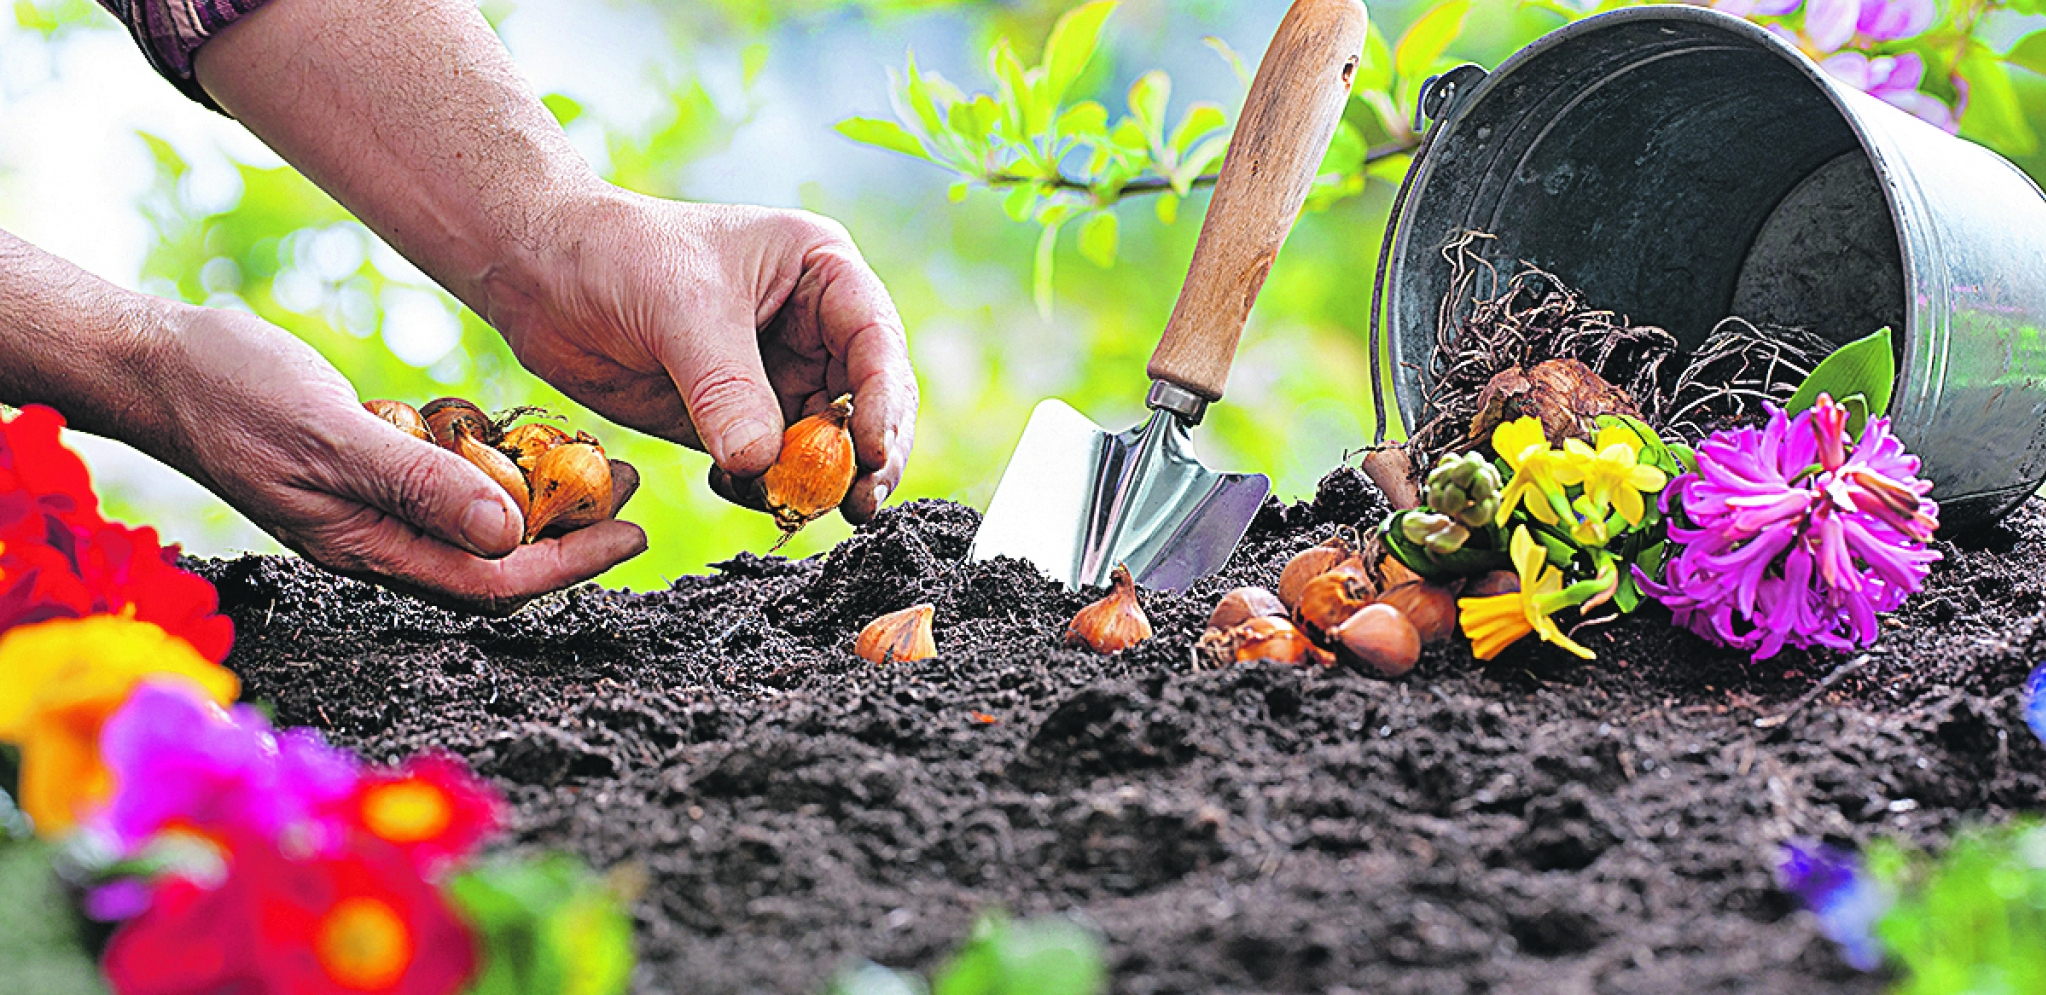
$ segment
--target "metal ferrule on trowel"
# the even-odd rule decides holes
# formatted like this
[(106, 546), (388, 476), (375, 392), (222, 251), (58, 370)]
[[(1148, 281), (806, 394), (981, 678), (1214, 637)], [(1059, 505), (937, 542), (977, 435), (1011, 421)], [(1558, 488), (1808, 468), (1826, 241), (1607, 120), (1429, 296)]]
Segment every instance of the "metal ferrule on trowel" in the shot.
[(1048, 398), (1034, 409), (974, 541), (970, 556), (977, 561), (1006, 556), (1026, 559), (1071, 588), (1106, 584), (1116, 564), (1125, 564), (1142, 586), (1177, 591), (1224, 566), (1270, 492), (1269, 477), (1209, 470), (1194, 454), (1190, 433), (1210, 403), (1220, 399), (1247, 316), (1301, 207), (1342, 114), (1361, 55), (1367, 21), (1359, 0), (1296, 0), (1275, 35), (1248, 94), (1178, 302), (1151, 362), (1147, 421), (1119, 434), (1108, 432), (1063, 402)]

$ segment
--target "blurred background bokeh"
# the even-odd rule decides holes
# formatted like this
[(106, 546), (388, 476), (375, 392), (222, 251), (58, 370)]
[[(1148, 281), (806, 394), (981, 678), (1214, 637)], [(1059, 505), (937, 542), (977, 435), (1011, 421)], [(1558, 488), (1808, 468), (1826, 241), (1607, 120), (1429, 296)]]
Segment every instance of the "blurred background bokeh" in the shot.
[[(1032, 301), (1032, 270), (1039, 229), (1009, 220), (996, 193), (980, 190), (954, 204), (942, 170), (842, 138), (831, 126), (851, 116), (890, 117), (888, 72), (913, 48), (919, 63), (971, 89), (987, 89), (986, 53), (998, 37), (1010, 38), (1028, 63), (1069, 0), (962, 3), (943, 0), (486, 0), (484, 10), (577, 145), (610, 179), (637, 190), (684, 199), (808, 208), (843, 220), (893, 292), (906, 320), (923, 398), (917, 448), (898, 500), (936, 496), (983, 507), (1034, 401), (1058, 395), (1110, 427), (1134, 423), (1140, 414), (1144, 363), (1175, 299), (1207, 199), (1198, 193), (1170, 226), (1141, 197), (1121, 204), (1121, 260), (1111, 269), (1083, 260), (1068, 237), (1057, 250), (1054, 305), (1047, 316)], [(115, 282), (192, 302), (249, 309), (305, 338), (351, 378), (364, 398), (469, 397), (488, 409), (537, 404), (564, 413), (642, 469), (646, 482), (626, 516), (648, 528), (651, 551), (601, 578), (606, 585), (645, 591), (745, 550), (764, 551), (778, 534), (766, 517), (725, 506), (703, 484), (708, 458), (603, 423), (520, 369), (496, 335), (228, 119), (198, 107), (155, 78), (120, 27), (89, 0), (16, 0), (0, 20), (0, 226)], [(1227, 397), (1197, 437), (1210, 466), (1269, 472), (1282, 499), (1309, 495), (1318, 478), (1371, 438), (1365, 331), (1373, 263), (1393, 188), (1382, 178), (1302, 220), (1254, 310)], [(1127, 0), (1109, 22), (1102, 50), (1077, 89), (1116, 108), (1133, 79), (1155, 68), (1173, 76), (1172, 116), (1196, 100), (1237, 107), (1244, 83), (1205, 38), (1217, 37), (1254, 64), (1289, 0)], [(114, 516), (152, 525), (200, 555), (279, 547), (199, 487), (118, 443), (76, 436)], [(1489, 66), (1561, 21), (1536, 5), (1481, 0), (1450, 53)], [(812, 527), (785, 551), (797, 557), (825, 550), (849, 531), (833, 517)], [(1373, 21), (1396, 40), (1422, 3), (1374, 3)], [(2046, 106), (2046, 77), (2010, 74), (2028, 118)], [(2015, 38), (2025, 18), (1997, 31)]]

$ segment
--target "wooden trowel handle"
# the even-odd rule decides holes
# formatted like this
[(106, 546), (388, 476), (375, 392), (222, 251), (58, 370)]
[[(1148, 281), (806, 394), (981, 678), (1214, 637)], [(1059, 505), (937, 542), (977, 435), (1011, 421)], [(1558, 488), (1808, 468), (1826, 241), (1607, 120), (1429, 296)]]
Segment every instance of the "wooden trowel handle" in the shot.
[(1170, 381), (1212, 402), (1221, 398), (1243, 328), (1262, 285), (1303, 204), (1342, 115), (1366, 36), (1368, 15), (1360, 0), (1296, 0), (1281, 24), (1258, 69), (1235, 130), (1181, 294), (1147, 371), (1154, 380)]

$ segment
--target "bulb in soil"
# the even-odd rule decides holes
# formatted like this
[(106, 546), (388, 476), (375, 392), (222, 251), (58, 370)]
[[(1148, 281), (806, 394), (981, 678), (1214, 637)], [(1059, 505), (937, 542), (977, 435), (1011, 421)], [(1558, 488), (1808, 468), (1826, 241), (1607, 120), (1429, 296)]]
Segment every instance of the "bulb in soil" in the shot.
[(567, 432), (555, 426), (537, 422), (531, 422), (518, 425), (506, 431), (498, 447), (508, 452), (524, 471), (531, 473), (539, 456), (551, 448), (573, 441)]
[(1389, 590), (1404, 584), (1424, 580), (1421, 576), (1392, 554), (1387, 553), (1379, 563), (1378, 572), (1380, 590)]
[(1519, 579), (1515, 572), (1504, 570), (1497, 570), (1486, 573), (1468, 586), (1462, 593), (1462, 597), (1474, 599), (1518, 592), (1520, 588)]
[(568, 443), (548, 449), (537, 458), (532, 475), (532, 508), (527, 517), (526, 542), (535, 539), (543, 529), (558, 522), (601, 520), (609, 515), (614, 503), (610, 465), (600, 448), (582, 443)]
[(853, 396), (845, 395), (835, 400), (829, 409), (796, 422), (785, 431), (780, 458), (758, 481), (762, 504), (784, 533), (775, 550), (788, 542), (798, 530), (842, 503), (855, 477), (857, 469), (853, 444), (847, 426), (853, 411)]
[(421, 408), (420, 412), (430, 431), (434, 442), (452, 451), (458, 451), (459, 436), (466, 434), (485, 444), (494, 446), (498, 442), (499, 434), (494, 422), (471, 402), (460, 398), (444, 397), (430, 402)]
[(422, 441), (433, 442), (434, 438), (423, 417), (418, 410), (405, 403), (393, 400), (373, 400), (364, 403), (365, 410)]
[(891, 660), (898, 662), (913, 662), (937, 656), (932, 630), (932, 622), (935, 612), (934, 605), (926, 603), (881, 616), (868, 624), (856, 638), (855, 650), (859, 656), (875, 664), (883, 664)]
[(1112, 575), (1110, 592), (1100, 600), (1082, 609), (1070, 623), (1064, 640), (1068, 646), (1085, 645), (1100, 653), (1115, 653), (1151, 638), (1153, 630), (1137, 598), (1133, 578), (1125, 566), (1118, 564)]
[(1290, 609), (1297, 609), (1300, 596), (1308, 582), (1357, 555), (1354, 532), (1346, 528), (1340, 528), (1325, 542), (1295, 555), (1283, 569), (1276, 593), (1281, 602)]
[(1375, 603), (1358, 611), (1333, 634), (1347, 656), (1383, 676), (1394, 677), (1404, 674), (1417, 663), (1422, 640), (1416, 629), (1400, 611), (1389, 604)]
[(1302, 630), (1317, 638), (1323, 637), (1372, 600), (1374, 590), (1361, 562), (1352, 559), (1308, 581), (1299, 594), (1293, 618)]
[(1225, 594), (1213, 611), (1207, 623), (1207, 630), (1225, 632), (1254, 617), (1287, 615), (1286, 608), (1273, 592), (1261, 587), (1236, 588)]
[(1262, 616), (1250, 619), (1224, 635), (1222, 640), (1236, 663), (1248, 662), (1261, 659), (1292, 665), (1306, 663), (1329, 664), (1334, 662), (1333, 656), (1313, 643), (1304, 632), (1283, 617)]
[(454, 451), (475, 465), (510, 495), (523, 516), (530, 522), (531, 495), (527, 479), (516, 463), (502, 452), (479, 441), (465, 431), (457, 431)]
[(1458, 616), (1456, 593), (1448, 587), (1428, 582), (1409, 582), (1396, 586), (1379, 596), (1377, 603), (1393, 606), (1412, 624), (1423, 644), (1432, 644), (1448, 638), (1455, 632)]

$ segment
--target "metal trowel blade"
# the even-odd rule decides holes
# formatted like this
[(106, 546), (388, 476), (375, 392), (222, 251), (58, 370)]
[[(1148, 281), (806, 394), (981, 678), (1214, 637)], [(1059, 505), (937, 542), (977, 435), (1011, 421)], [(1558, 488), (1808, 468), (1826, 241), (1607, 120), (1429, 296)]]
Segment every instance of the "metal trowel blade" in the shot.
[(1146, 422), (1118, 434), (1106, 431), (1065, 403), (1051, 398), (1036, 406), (1005, 471), (968, 555), (976, 561), (1005, 556), (1028, 560), (1070, 588), (1106, 585), (1116, 564), (1126, 564), (1139, 584), (1153, 589), (1179, 590), (1224, 567), (1270, 491), (1270, 479), (1260, 474), (1222, 473), (1205, 468), (1194, 454), (1187, 426), (1170, 411), (1156, 410)]

